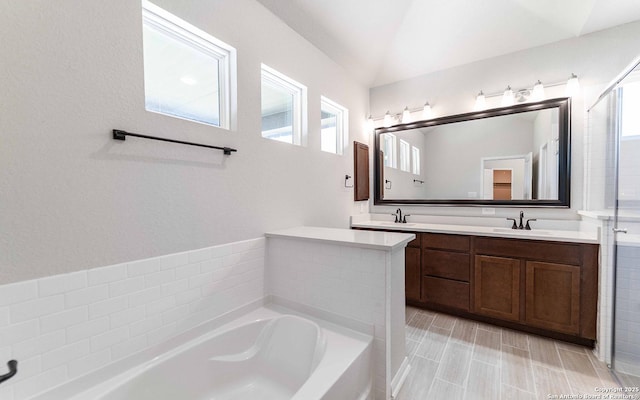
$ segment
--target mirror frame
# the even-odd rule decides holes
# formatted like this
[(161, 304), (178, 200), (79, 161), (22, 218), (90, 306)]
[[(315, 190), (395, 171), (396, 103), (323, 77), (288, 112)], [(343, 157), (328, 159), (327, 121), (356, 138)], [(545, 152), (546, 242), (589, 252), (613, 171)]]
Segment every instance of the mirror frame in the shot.
[[(461, 114), (447, 116), (404, 124), (400, 124), (385, 128), (375, 128), (374, 179), (374, 205), (422, 205), (445, 206), (473, 206), (496, 207), (545, 207), (570, 208), (571, 152), (570, 146), (571, 138), (570, 132), (571, 118), (571, 98), (564, 97), (532, 103), (528, 103)], [(559, 121), (559, 159), (558, 200), (511, 200), (457, 199), (382, 199), (382, 190), (383, 186), (380, 174), (381, 161), (380, 152), (380, 135), (384, 133), (390, 133), (413, 129), (437, 126), (454, 123), (509, 115), (532, 111), (557, 108)]]

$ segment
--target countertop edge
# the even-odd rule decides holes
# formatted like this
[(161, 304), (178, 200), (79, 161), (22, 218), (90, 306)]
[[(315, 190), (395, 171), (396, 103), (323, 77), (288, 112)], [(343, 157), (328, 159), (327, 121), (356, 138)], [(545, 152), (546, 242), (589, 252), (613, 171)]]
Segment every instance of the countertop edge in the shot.
[(337, 238), (334, 235), (338, 233), (354, 232), (350, 229), (311, 227), (297, 227), (286, 229), (266, 232), (264, 237), (284, 238), (346, 246), (388, 251), (392, 251), (400, 248), (404, 248), (411, 240), (415, 239), (415, 234), (403, 232), (378, 232), (381, 233), (392, 233), (396, 236), (395, 240), (388, 243), (378, 243), (368, 240), (361, 240)]

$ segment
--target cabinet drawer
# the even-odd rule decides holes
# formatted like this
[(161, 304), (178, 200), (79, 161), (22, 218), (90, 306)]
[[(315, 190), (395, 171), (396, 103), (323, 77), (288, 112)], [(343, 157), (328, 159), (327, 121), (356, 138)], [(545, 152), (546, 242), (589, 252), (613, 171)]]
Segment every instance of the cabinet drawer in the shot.
[(470, 237), (468, 236), (445, 234), (423, 233), (422, 236), (422, 247), (439, 249), (460, 251), (465, 252), (469, 252), (470, 246)]
[(423, 249), (423, 258), (422, 263), (424, 275), (428, 275), (468, 282), (470, 274), (470, 258), (469, 254), (427, 249)]
[(475, 241), (475, 253), (478, 254), (526, 259), (574, 265), (581, 265), (581, 254), (582, 250), (580, 244), (575, 244), (556, 242), (547, 242), (531, 240), (481, 237), (477, 237)]
[(423, 276), (422, 295), (422, 300), (426, 302), (463, 310), (469, 312), (469, 304), (470, 288), (469, 283), (462, 282), (433, 277)]

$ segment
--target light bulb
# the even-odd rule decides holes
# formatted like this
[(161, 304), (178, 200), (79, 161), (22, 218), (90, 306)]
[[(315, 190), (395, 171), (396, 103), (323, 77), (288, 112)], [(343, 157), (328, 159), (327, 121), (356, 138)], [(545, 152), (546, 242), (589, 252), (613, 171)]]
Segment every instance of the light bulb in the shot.
[(533, 90), (531, 96), (531, 101), (541, 101), (545, 99), (544, 87), (540, 80), (539, 79), (535, 85), (534, 84)]
[(432, 109), (428, 101), (427, 101), (424, 106), (423, 108), (422, 117), (424, 120), (431, 119), (433, 116)]
[(390, 114), (388, 110), (384, 116), (383, 125), (384, 127), (388, 127), (392, 126), (393, 122), (392, 116)]
[(370, 132), (374, 130), (374, 121), (372, 116), (370, 114), (367, 120), (367, 123), (366, 128), (367, 126), (367, 131)]
[(578, 78), (574, 73), (572, 73), (566, 84), (566, 94), (567, 96), (572, 97), (578, 95), (579, 93), (580, 86)]
[(477, 111), (484, 110), (486, 107), (486, 101), (485, 96), (482, 90), (478, 93), (478, 94), (476, 98), (475, 105), (474, 109)]
[(514, 104), (515, 100), (515, 99), (513, 91), (509, 85), (505, 90), (502, 99), (502, 103), (500, 104), (504, 107), (505, 106), (510, 106)]
[(408, 106), (406, 106), (402, 114), (402, 118), (401, 122), (405, 124), (411, 122), (411, 116), (410, 111), (408, 108)]

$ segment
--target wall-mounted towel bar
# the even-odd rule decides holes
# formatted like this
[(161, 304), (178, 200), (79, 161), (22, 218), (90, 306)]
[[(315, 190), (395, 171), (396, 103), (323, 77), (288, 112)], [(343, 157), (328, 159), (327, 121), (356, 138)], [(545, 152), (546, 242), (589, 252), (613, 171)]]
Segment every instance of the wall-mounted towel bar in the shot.
[(422, 180), (413, 179), (413, 182), (416, 183), (424, 184), (424, 181)]
[(237, 150), (232, 148), (207, 145), (196, 143), (164, 138), (133, 133), (121, 130), (113, 129), (113, 139), (118, 140), (125, 140), (126, 136), (130, 136), (148, 139), (163, 141), (168, 142), (188, 145), (209, 148), (215, 149), (223, 151), (225, 155), (231, 155), (232, 152), (236, 152)]

